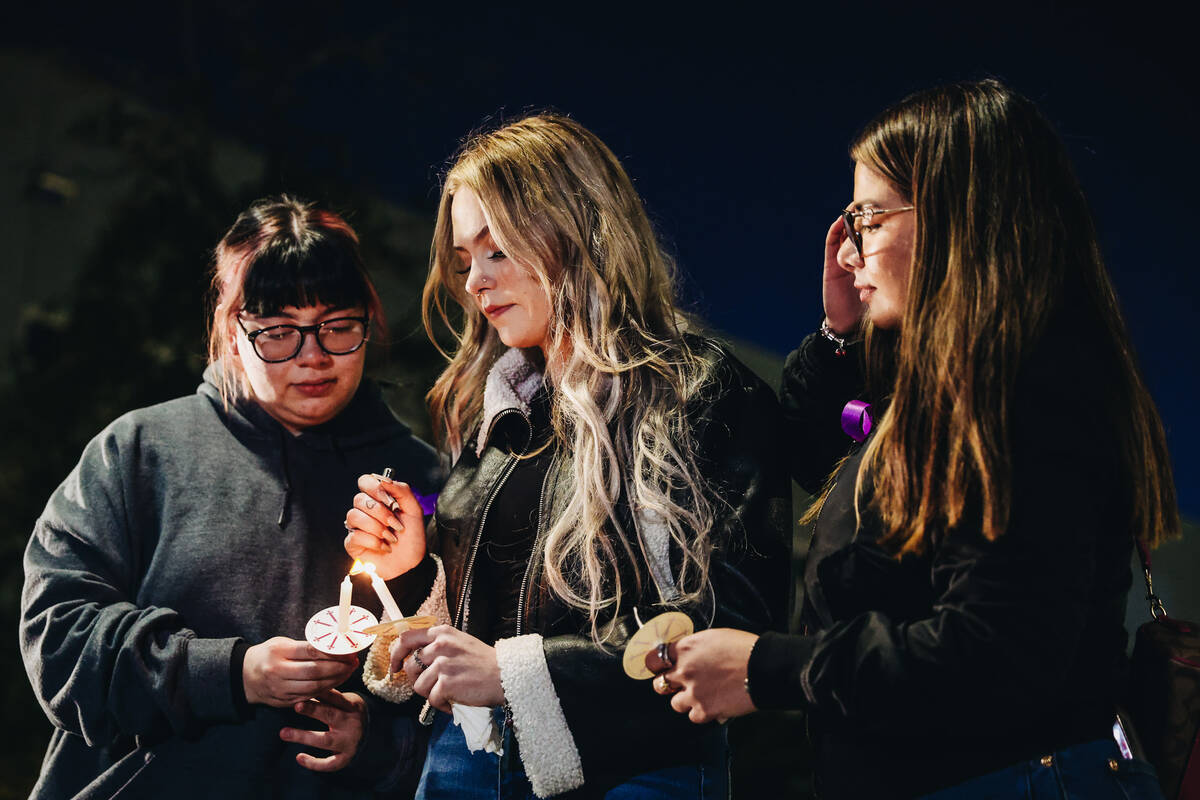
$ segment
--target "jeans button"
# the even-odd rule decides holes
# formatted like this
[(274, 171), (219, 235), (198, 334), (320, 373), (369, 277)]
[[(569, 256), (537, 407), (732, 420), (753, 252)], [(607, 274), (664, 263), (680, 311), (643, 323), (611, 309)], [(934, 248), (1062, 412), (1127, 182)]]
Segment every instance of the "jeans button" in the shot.
[(1108, 766), (1111, 771), (1115, 773), (1119, 771), (1119, 763), (1116, 759), (1110, 758), (1108, 761)]
[(1045, 767), (1051, 767), (1053, 764), (1053, 755), (1045, 755), (1040, 760), (1041, 765)]

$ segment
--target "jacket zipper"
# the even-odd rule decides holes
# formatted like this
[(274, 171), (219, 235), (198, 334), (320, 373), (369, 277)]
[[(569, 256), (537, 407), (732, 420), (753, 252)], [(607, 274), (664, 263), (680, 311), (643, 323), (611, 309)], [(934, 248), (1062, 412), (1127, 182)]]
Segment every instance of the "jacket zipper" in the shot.
[(527, 589), (531, 574), (534, 560), (538, 555), (542, 539), (545, 497), (547, 484), (553, 465), (552, 461), (544, 475), (538, 499), (538, 514), (533, 545), (523, 578), (519, 593), (516, 623), (516, 635), (521, 635), (525, 618), (525, 608)]
[[(543, 529), (543, 517), (546, 486), (553, 466), (553, 461), (547, 468), (540, 488), (538, 502), (538, 511), (533, 544), (519, 592), (515, 635), (522, 636), (523, 625), (525, 618), (525, 599), (533, 562), (537, 555)], [(504, 710), (505, 715), (504, 722), (505, 729), (509, 731), (513, 726), (512, 707), (505, 701)], [(530, 446), (532, 443), (532, 423), (530, 429)]]
[[(465, 616), (469, 608), (468, 600), (473, 576), (473, 568), (482, 537), (482, 533), (490, 509), (496, 497), (515, 467), (519, 457), (511, 453), (500, 477), (489, 496), (484, 507), (477, 526), (471, 550), (464, 573), (463, 586), (454, 627), (461, 629), (465, 623)], [(491, 426), (494, 430), (495, 423), (508, 414), (520, 414), (524, 419), (524, 414), (515, 409), (509, 409), (498, 414)], [(527, 443), (521, 455), (527, 451), (532, 443), (533, 434), (532, 423), (526, 418), (529, 429)]]

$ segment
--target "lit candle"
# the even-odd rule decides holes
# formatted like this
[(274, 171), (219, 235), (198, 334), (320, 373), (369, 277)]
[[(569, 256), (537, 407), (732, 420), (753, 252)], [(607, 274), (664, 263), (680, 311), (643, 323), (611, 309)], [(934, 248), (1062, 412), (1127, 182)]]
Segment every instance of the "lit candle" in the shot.
[(377, 574), (376, 566), (371, 562), (363, 563), (356, 560), (351, 570), (351, 575), (363, 571), (369, 573), (373, 588), (380, 600), (389, 619), (394, 620), (401, 619), (403, 615), (383, 580)]
[(340, 589), (340, 597), (337, 621), (337, 628), (339, 633), (344, 634), (349, 630), (349, 621), (352, 593), (352, 584), (349, 574), (342, 581)]

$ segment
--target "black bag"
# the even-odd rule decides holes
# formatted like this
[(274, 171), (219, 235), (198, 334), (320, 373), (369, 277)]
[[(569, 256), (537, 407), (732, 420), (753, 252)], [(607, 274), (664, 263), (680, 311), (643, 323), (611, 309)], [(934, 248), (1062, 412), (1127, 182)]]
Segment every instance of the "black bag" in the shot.
[(1139, 541), (1137, 545), (1143, 566), (1152, 620), (1138, 627), (1130, 668), (1130, 680), (1125, 706), (1130, 715), (1145, 758), (1156, 768), (1162, 788), (1168, 800), (1200, 800), (1200, 627), (1194, 623), (1170, 618), (1153, 589), (1149, 553)]

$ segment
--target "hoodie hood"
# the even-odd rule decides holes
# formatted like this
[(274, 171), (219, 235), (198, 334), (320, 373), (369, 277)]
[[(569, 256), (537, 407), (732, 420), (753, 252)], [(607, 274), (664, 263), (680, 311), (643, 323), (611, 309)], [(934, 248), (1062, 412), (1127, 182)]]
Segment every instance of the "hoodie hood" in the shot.
[[(382, 447), (387, 441), (411, 437), (410, 428), (396, 418), (384, 401), (379, 386), (374, 382), (364, 378), (350, 402), (334, 419), (294, 434), (277, 421), (252, 397), (236, 396), (226, 408), (219, 391), (223, 366), (220, 362), (207, 366), (197, 393), (207, 398), (238, 439), (270, 463), (281, 480), (281, 492), (278, 525), (283, 529), (289, 520), (294, 487), (309, 473), (319, 477), (323, 460), (333, 457), (344, 464), (352, 452)], [(404, 478), (425, 491), (430, 490), (423, 475)]]
[(334, 419), (293, 434), (281, 425), (254, 399), (244, 396), (234, 397), (227, 410), (219, 392), (223, 366), (220, 362), (209, 365), (204, 372), (202, 382), (197, 389), (197, 393), (209, 399), (235, 430), (255, 438), (262, 437), (276, 438), (283, 434), (295, 442), (317, 450), (348, 449), (376, 444), (387, 439), (411, 434), (409, 427), (395, 417), (384, 401), (379, 387), (374, 381), (364, 378), (350, 402)]

